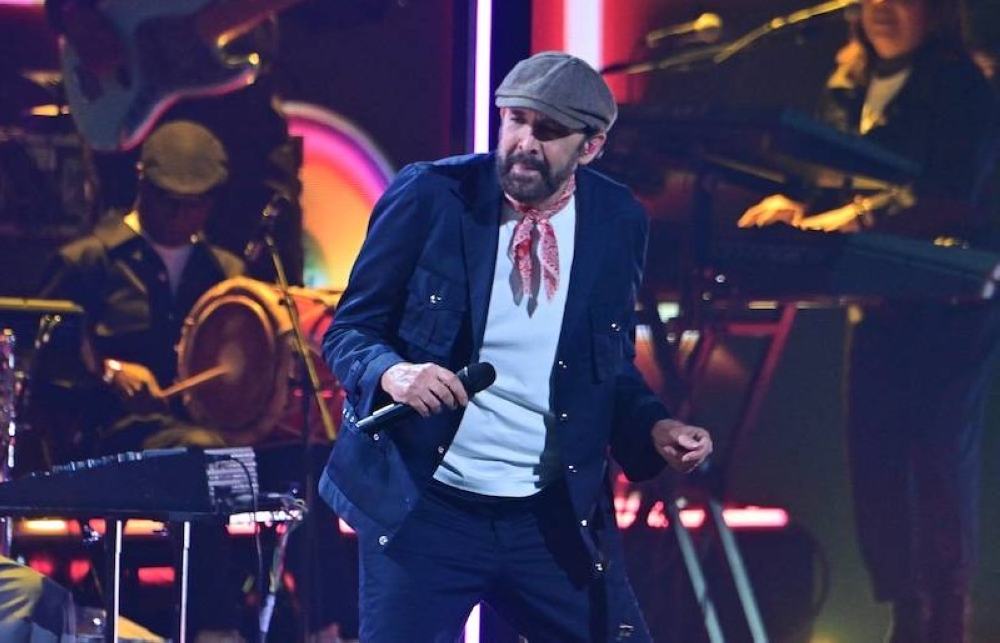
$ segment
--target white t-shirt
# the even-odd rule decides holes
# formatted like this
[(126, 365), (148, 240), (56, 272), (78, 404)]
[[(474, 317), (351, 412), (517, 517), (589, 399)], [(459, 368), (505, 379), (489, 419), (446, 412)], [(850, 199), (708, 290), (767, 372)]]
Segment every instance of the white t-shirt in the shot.
[(868, 87), (860, 121), (860, 133), (864, 135), (877, 125), (881, 124), (884, 118), (885, 108), (898, 93), (905, 83), (911, 72), (911, 68), (906, 68), (891, 75), (883, 77), (873, 77)]
[(575, 198), (571, 198), (564, 208), (550, 218), (557, 241), (559, 260), (559, 284), (551, 302), (538, 284), (538, 231), (532, 233), (532, 252), (534, 256), (532, 297), (523, 297), (519, 274), (509, 252), (515, 227), (521, 216), (505, 204), (500, 228), (496, 265), (480, 360), (494, 365), (497, 374), (496, 381), (471, 399), (452, 444), (434, 475), (436, 480), (461, 489), (485, 495), (523, 498), (535, 493), (560, 474), (560, 465), (550, 429), (555, 425), (550, 400), (550, 378), (560, 336), (574, 251), (576, 220)]
[(144, 237), (160, 258), (166, 269), (170, 287), (171, 293), (176, 294), (185, 267), (190, 257), (193, 247), (194, 239), (189, 243), (181, 246), (171, 247), (158, 244), (143, 232), (138, 216), (135, 212), (131, 212), (124, 217), (124, 222), (138, 234)]

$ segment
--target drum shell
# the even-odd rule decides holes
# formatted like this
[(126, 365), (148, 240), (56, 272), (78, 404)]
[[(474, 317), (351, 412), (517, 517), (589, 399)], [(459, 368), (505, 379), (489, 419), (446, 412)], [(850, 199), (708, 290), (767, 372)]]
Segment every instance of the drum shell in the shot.
[[(308, 411), (303, 409), (303, 370), (297, 357), (291, 319), (279, 290), (273, 285), (243, 277), (224, 281), (207, 291), (192, 308), (185, 321), (178, 349), (178, 380), (182, 381), (221, 364), (229, 366), (229, 373), (190, 389), (183, 394), (184, 406), (194, 422), (220, 433), (229, 445), (241, 446), (286, 440), (301, 440), (303, 430), (307, 430), (311, 441), (329, 441), (334, 436), (328, 435), (314, 400), (310, 400)], [(336, 428), (341, 416), (344, 393), (322, 359), (320, 351), (323, 335), (331, 322), (339, 296), (336, 292), (294, 287), (288, 290), (299, 316), (304, 337), (320, 383), (320, 392)], [(309, 427), (305, 429), (303, 417), (307, 412)]]

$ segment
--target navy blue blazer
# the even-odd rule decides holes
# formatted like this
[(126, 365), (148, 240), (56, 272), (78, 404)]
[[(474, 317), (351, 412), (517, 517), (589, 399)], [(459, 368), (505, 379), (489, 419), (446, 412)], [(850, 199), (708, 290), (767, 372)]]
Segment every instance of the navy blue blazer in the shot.
[[(387, 544), (415, 504), (452, 441), (461, 418), (461, 409), (401, 422), (372, 436), (359, 431), (355, 423), (389, 400), (380, 387), (381, 374), (392, 364), (433, 362), (454, 370), (477, 360), (483, 336), (495, 266), (502, 198), (493, 154), (464, 156), (404, 167), (373, 210), (368, 234), (323, 345), (323, 355), (347, 393), (342, 427), (320, 484), (321, 493), (339, 515), (360, 532), (376, 528), (380, 543)], [(667, 410), (646, 385), (633, 363), (634, 309), (644, 261), (648, 224), (644, 210), (625, 187), (585, 167), (577, 170), (577, 230), (569, 288), (555, 364), (539, 365), (552, 369), (551, 400), (560, 457), (577, 520), (614, 526), (606, 468), (609, 450), (631, 479), (647, 479), (659, 473), (665, 464), (651, 443), (650, 430), (656, 421), (669, 416)]]

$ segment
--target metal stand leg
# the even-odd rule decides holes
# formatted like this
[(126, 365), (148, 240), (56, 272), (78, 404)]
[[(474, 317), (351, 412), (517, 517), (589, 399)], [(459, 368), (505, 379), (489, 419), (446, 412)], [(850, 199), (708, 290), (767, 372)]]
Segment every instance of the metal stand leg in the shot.
[(186, 627), (187, 615), (188, 581), (191, 534), (191, 524), (189, 520), (182, 523), (182, 536), (181, 553), (179, 583), (179, 602), (178, 641), (183, 642), (187, 641)]
[[(704, 376), (708, 369), (713, 348), (720, 337), (733, 336), (770, 338), (760, 366), (752, 376), (748, 397), (742, 408), (731, 439), (732, 443), (729, 449), (715, 457), (716, 479), (709, 480), (706, 510), (716, 530), (752, 639), (753, 643), (767, 643), (768, 639), (749, 578), (735, 538), (725, 521), (721, 504), (716, 498), (724, 497), (729, 470), (744, 446), (748, 434), (756, 422), (762, 402), (787, 341), (797, 310), (795, 305), (784, 305), (779, 309), (777, 320), (764, 322), (755, 321), (715, 323), (704, 325), (688, 366), (690, 387)], [(706, 629), (712, 642), (723, 641), (722, 635), (717, 616), (709, 598), (700, 562), (691, 545), (690, 536), (679, 520), (679, 511), (674, 502), (667, 502), (667, 506), (683, 559), (693, 586), (696, 598), (702, 608)], [(687, 419), (693, 412), (690, 392), (678, 405), (677, 417)]]
[(260, 641), (266, 641), (275, 606), (277, 593), (280, 588), (284, 572), (285, 556), (289, 539), (293, 530), (297, 528), (298, 523), (287, 524), (284, 531), (280, 533), (277, 544), (272, 556), (272, 563), (268, 576), (268, 591), (259, 615), (259, 627)]
[[(12, 329), (4, 328), (0, 330), (0, 430), (2, 434), (0, 438), (0, 455), (4, 459), (0, 463), (0, 482), (12, 480), (12, 473), (15, 463), (18, 424), (17, 420), (19, 392), (16, 352), (17, 339)], [(12, 543), (14, 516), (2, 518), (2, 532), (0, 532), (0, 554), (10, 558)]]
[(689, 532), (681, 522), (679, 509), (675, 500), (665, 503), (671, 525), (678, 542), (679, 549), (689, 577), (695, 597), (702, 611), (706, 629), (710, 643), (724, 643), (725, 639), (717, 615), (714, 604), (711, 598), (701, 565)]
[(0, 528), (0, 555), (10, 558), (12, 545), (14, 521), (16, 519), (12, 516), (0, 518), (0, 524), (3, 524)]
[(717, 531), (734, 583), (754, 643), (767, 643), (768, 640), (751, 584), (747, 575), (745, 566), (737, 544), (732, 532), (725, 522), (722, 508), (718, 500), (710, 499), (708, 504), (713, 522)]
[(107, 562), (107, 577), (110, 582), (106, 582), (105, 605), (106, 622), (105, 627), (105, 640), (110, 643), (119, 643), (118, 624), (120, 612), (120, 591), (123, 521), (119, 519), (107, 519), (106, 524), (106, 547), (110, 550)]

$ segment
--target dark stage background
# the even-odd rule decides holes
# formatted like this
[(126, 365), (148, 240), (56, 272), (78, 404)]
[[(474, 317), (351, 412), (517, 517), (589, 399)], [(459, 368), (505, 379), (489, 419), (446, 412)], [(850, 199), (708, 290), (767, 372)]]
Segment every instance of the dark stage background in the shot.
[[(335, 2), (312, 0), (284, 13), (280, 19), (282, 48), (275, 75), (283, 98), (318, 103), (348, 118), (374, 139), (397, 169), (408, 162), (467, 152), (470, 115), (470, 25), (473, 2), (458, 0), (362, 0)], [(731, 492), (735, 502), (788, 508), (796, 527), (812, 537), (830, 568), (829, 595), (815, 623), (813, 641), (835, 643), (878, 641), (888, 620), (888, 609), (873, 604), (855, 544), (842, 441), (841, 377), (843, 370), (844, 315), (842, 310), (811, 310), (800, 313), (747, 450), (736, 466)], [(661, 104), (792, 105), (808, 111), (845, 32), (845, 22), (835, 15), (766, 42), (724, 66), (697, 74), (662, 74), (614, 82), (623, 99)], [(773, 16), (808, 6), (808, 2), (781, 0), (605, 0), (606, 64), (634, 57), (665, 55), (663, 51), (646, 51), (638, 44), (643, 33), (657, 27), (692, 19), (704, 11), (714, 11), (724, 18), (728, 39)], [(975, 642), (1000, 642), (1000, 549), (994, 544), (1000, 531), (1000, 384), (998, 380), (983, 450), (983, 556), (977, 583)], [(78, 229), (26, 225), (21, 220), (0, 222), (0, 295), (31, 295), (47, 254)], [(55, 44), (42, 22), (38, 8), (0, 7), (0, 39), (6, 51), (0, 69), (6, 79), (23, 70), (55, 69)], [(501, 77), (514, 61), (528, 54), (545, 26), (531, 21), (562, 1), (501, 0), (495, 2), (495, 78)], [(640, 166), (636, 186), (654, 205), (654, 217), (668, 217), (688, 206), (685, 201), (663, 196), (662, 170)], [(978, 40), (987, 47), (1000, 48), (1000, 1), (978, 0), (975, 14)], [(647, 609), (664, 609), (670, 593), (645, 597)], [(650, 247), (651, 260), (666, 250)], [(789, 553), (787, 565), (803, 564)], [(653, 548), (649, 542), (635, 542), (636, 547)]]

